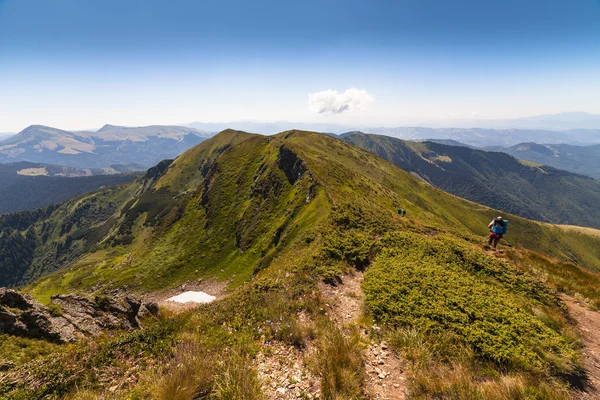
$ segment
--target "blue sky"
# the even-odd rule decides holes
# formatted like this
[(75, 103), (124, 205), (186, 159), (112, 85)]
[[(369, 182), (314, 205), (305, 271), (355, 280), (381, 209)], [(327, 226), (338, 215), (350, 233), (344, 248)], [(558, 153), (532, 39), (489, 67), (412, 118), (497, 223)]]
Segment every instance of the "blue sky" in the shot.
[(43, 124), (69, 129), (95, 128), (106, 123), (132, 125), (188, 123), (193, 121), (216, 122), (240, 120), (283, 120), (374, 125), (394, 125), (414, 121), (492, 118), (507, 118), (565, 111), (600, 112), (600, 4), (598, 0), (457, 1), (407, 0), (385, 1), (160, 1), (0, 0), (0, 131), (18, 131), (31, 124)]

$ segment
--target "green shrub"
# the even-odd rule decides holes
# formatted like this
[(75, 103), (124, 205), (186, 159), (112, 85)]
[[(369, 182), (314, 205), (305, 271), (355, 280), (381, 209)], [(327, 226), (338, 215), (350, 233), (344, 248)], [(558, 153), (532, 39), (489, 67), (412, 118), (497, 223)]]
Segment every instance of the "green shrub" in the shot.
[(48, 306), (48, 309), (50, 313), (53, 317), (57, 317), (62, 316), (64, 312), (60, 306), (60, 305), (54, 303), (50, 303)]
[(379, 321), (395, 326), (418, 326), (425, 330), (454, 332), (459, 339), (471, 346), (478, 356), (518, 370), (545, 372), (561, 375), (573, 373), (578, 369), (578, 357), (566, 338), (536, 317), (525, 307), (526, 295), (549, 303), (553, 303), (551, 294), (535, 281), (513, 269), (507, 263), (504, 271), (495, 262), (474, 254), (461, 247), (439, 239), (428, 239), (408, 234), (396, 234), (394, 242), (397, 247), (385, 249), (366, 274), (364, 284), (367, 305)]

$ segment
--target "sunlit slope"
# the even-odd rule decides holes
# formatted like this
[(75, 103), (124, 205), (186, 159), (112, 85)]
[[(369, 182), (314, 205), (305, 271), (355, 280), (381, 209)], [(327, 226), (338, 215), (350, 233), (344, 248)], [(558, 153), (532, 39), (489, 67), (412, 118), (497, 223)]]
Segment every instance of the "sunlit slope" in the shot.
[(233, 283), (246, 281), (256, 272), (269, 264), (282, 248), (299, 233), (309, 228), (328, 212), (327, 202), (311, 177), (291, 152), (287, 157), (280, 139), (231, 131), (225, 131), (179, 157), (174, 163), (157, 172), (160, 176), (135, 199), (130, 202), (119, 215), (119, 222), (104, 241), (105, 245), (94, 252), (88, 253), (66, 270), (51, 275), (32, 286), (32, 293), (43, 298), (56, 291), (126, 286), (133, 290), (159, 290), (184, 282), (201, 278), (231, 279)]
[(503, 152), (494, 152), (430, 142), (413, 142), (385, 136), (357, 133), (344, 136), (342, 140), (378, 155), (404, 170), (417, 175), (438, 188), (463, 198), (525, 218), (544, 222), (600, 228), (600, 221), (595, 217), (600, 211), (600, 182), (591, 178), (547, 166), (519, 160)]
[(491, 219), (500, 213), (509, 219), (509, 234), (505, 236), (507, 243), (573, 262), (591, 269), (600, 270), (600, 238), (595, 229), (582, 229), (575, 232), (569, 231), (558, 225), (540, 223), (497, 211), (481, 205), (454, 196), (435, 188), (373, 154), (326, 135), (302, 132), (278, 135), (292, 148), (300, 154), (332, 200), (338, 202), (361, 198), (368, 199), (395, 212), (400, 208), (407, 210), (406, 219), (416, 225), (449, 231), (459, 236), (487, 235), (488, 231), (487, 226)]
[[(162, 163), (149, 171), (138, 192), (111, 217), (115, 222), (111, 229), (94, 247), (80, 255), (75, 262), (65, 264), (66, 268), (43, 278), (29, 288), (40, 299), (57, 292), (118, 287), (144, 291), (161, 289), (200, 278), (230, 279), (234, 285), (250, 278), (252, 274), (266, 267), (291, 243), (299, 239), (329, 214), (333, 205), (356, 202), (371, 203), (391, 218), (402, 207), (407, 213), (403, 220), (406, 228), (424, 233), (442, 231), (482, 244), (488, 222), (499, 212), (448, 194), (427, 184), (380, 158), (335, 138), (315, 133), (292, 131), (269, 137), (227, 130), (186, 152), (172, 163)], [(568, 234), (561, 228), (510, 216), (510, 232), (506, 238), (508, 243), (576, 263), (591, 269), (600, 270), (600, 237), (586, 233)]]

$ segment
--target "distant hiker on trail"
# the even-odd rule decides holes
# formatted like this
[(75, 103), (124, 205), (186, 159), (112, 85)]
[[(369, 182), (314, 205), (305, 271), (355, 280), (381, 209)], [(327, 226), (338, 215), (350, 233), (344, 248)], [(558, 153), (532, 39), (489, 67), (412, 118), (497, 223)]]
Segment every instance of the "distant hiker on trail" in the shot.
[(501, 216), (495, 218), (487, 225), (490, 230), (490, 234), (488, 244), (490, 247), (493, 244), (494, 251), (495, 250), (500, 240), (507, 231), (508, 225), (508, 221), (503, 219)]

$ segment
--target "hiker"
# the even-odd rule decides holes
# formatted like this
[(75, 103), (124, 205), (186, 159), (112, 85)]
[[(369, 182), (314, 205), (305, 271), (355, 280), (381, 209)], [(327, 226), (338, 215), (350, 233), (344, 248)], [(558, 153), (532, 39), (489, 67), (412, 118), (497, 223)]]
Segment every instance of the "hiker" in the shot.
[(493, 249), (495, 250), (498, 244), (504, 233), (506, 233), (506, 228), (507, 222), (500, 215), (491, 221), (488, 225), (488, 227), (490, 230), (490, 234), (488, 244), (491, 247), (493, 243)]

